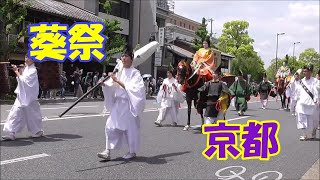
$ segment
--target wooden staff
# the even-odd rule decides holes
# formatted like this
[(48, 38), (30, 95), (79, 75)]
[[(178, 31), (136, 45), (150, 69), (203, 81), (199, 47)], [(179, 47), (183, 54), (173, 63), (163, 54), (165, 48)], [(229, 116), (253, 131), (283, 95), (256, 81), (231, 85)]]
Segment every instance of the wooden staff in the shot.
[[(84, 94), (75, 102), (66, 110), (58, 116), (61, 117), (65, 114), (77, 104), (89, 94), (94, 90), (97, 88), (103, 83), (111, 77), (112, 76), (108, 76), (101, 81), (97, 83), (94, 87), (89, 90)], [(115, 69), (113, 73), (113, 75), (118, 72), (118, 69)]]
[[(156, 50), (159, 46), (159, 44), (157, 41), (153, 41), (148, 44), (144, 46), (135, 52), (134, 53), (133, 64), (131, 64), (135, 67), (141, 64), (147, 60)], [(65, 111), (61, 114), (58, 116), (61, 117), (65, 114), (72, 108), (77, 104), (85, 97), (94, 90), (102, 83), (110, 78), (110, 76), (108, 76), (92, 88), (82, 96), (73, 104)], [(119, 61), (113, 72), (113, 75), (117, 73), (121, 67), (120, 64), (122, 64), (121, 60), (119, 60)], [(125, 52), (126, 51), (122, 52), (125, 53)]]

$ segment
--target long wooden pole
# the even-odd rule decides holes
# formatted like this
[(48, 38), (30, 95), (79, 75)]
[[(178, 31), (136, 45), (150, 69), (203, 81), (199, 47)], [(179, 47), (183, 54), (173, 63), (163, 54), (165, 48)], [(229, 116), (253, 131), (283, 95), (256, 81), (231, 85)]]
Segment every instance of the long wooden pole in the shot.
[[(59, 117), (61, 117), (65, 114), (77, 104), (89, 94), (94, 90), (97, 88), (103, 83), (111, 77), (112, 76), (107, 76), (106, 78), (101, 81), (88, 91), (80, 97), (77, 101), (72, 104), (69, 108), (59, 115)], [(119, 69), (114, 69), (116, 70), (112, 73), (115, 74), (118, 70)]]

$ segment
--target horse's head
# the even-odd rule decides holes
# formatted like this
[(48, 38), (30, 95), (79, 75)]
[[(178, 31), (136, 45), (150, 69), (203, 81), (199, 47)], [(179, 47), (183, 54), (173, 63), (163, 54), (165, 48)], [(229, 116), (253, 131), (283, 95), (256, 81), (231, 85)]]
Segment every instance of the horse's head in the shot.
[(190, 77), (192, 71), (190, 65), (185, 61), (183, 60), (178, 63), (177, 72), (177, 79), (180, 85), (181, 84), (185, 84), (183, 83), (187, 80), (186, 79)]

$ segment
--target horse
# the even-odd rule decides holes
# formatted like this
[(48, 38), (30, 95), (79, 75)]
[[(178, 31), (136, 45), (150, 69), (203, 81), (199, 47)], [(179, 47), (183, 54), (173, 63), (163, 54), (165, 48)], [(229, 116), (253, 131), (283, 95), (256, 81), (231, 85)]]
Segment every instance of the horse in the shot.
[(285, 109), (288, 108), (289, 104), (289, 100), (286, 105), (286, 99), (287, 99), (286, 95), (285, 91), (286, 93), (286, 88), (288, 85), (290, 81), (290, 77), (286, 77), (288, 78), (279, 78), (277, 82), (276, 80), (276, 92), (279, 94), (281, 102), (281, 109)]
[[(199, 98), (198, 95), (203, 96), (203, 93), (199, 93), (198, 89), (203, 86), (206, 81), (204, 77), (202, 77), (193, 71), (189, 63), (183, 60), (178, 63), (177, 72), (177, 77), (178, 83), (182, 85), (182, 86), (181, 90), (185, 92), (186, 94), (186, 99), (188, 107), (188, 119), (187, 124), (184, 128), (183, 130), (188, 130), (190, 127), (190, 120), (191, 110), (192, 100), (194, 103), (194, 105), (198, 113), (200, 114), (201, 118), (202, 126), (204, 123), (203, 110), (205, 106), (204, 106), (206, 102), (203, 102), (199, 100), (202, 99), (206, 99), (204, 98)], [(195, 73), (194, 75), (192, 74)]]

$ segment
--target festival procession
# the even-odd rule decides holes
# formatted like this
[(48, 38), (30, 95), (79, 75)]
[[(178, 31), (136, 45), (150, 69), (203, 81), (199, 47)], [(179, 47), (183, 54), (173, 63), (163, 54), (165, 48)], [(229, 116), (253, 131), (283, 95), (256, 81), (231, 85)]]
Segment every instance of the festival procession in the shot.
[[(293, 2), (197, 1), (153, 0), (138, 1), (128, 0), (2, 0), (0, 4), (0, 52), (1, 166), (1, 179), (254, 179), (299, 179), (307, 180), (320, 179), (320, 64), (319, 41), (319, 4), (314, 2)], [(275, 12), (266, 18), (267, 12)], [(302, 16), (296, 12), (306, 12)]]

